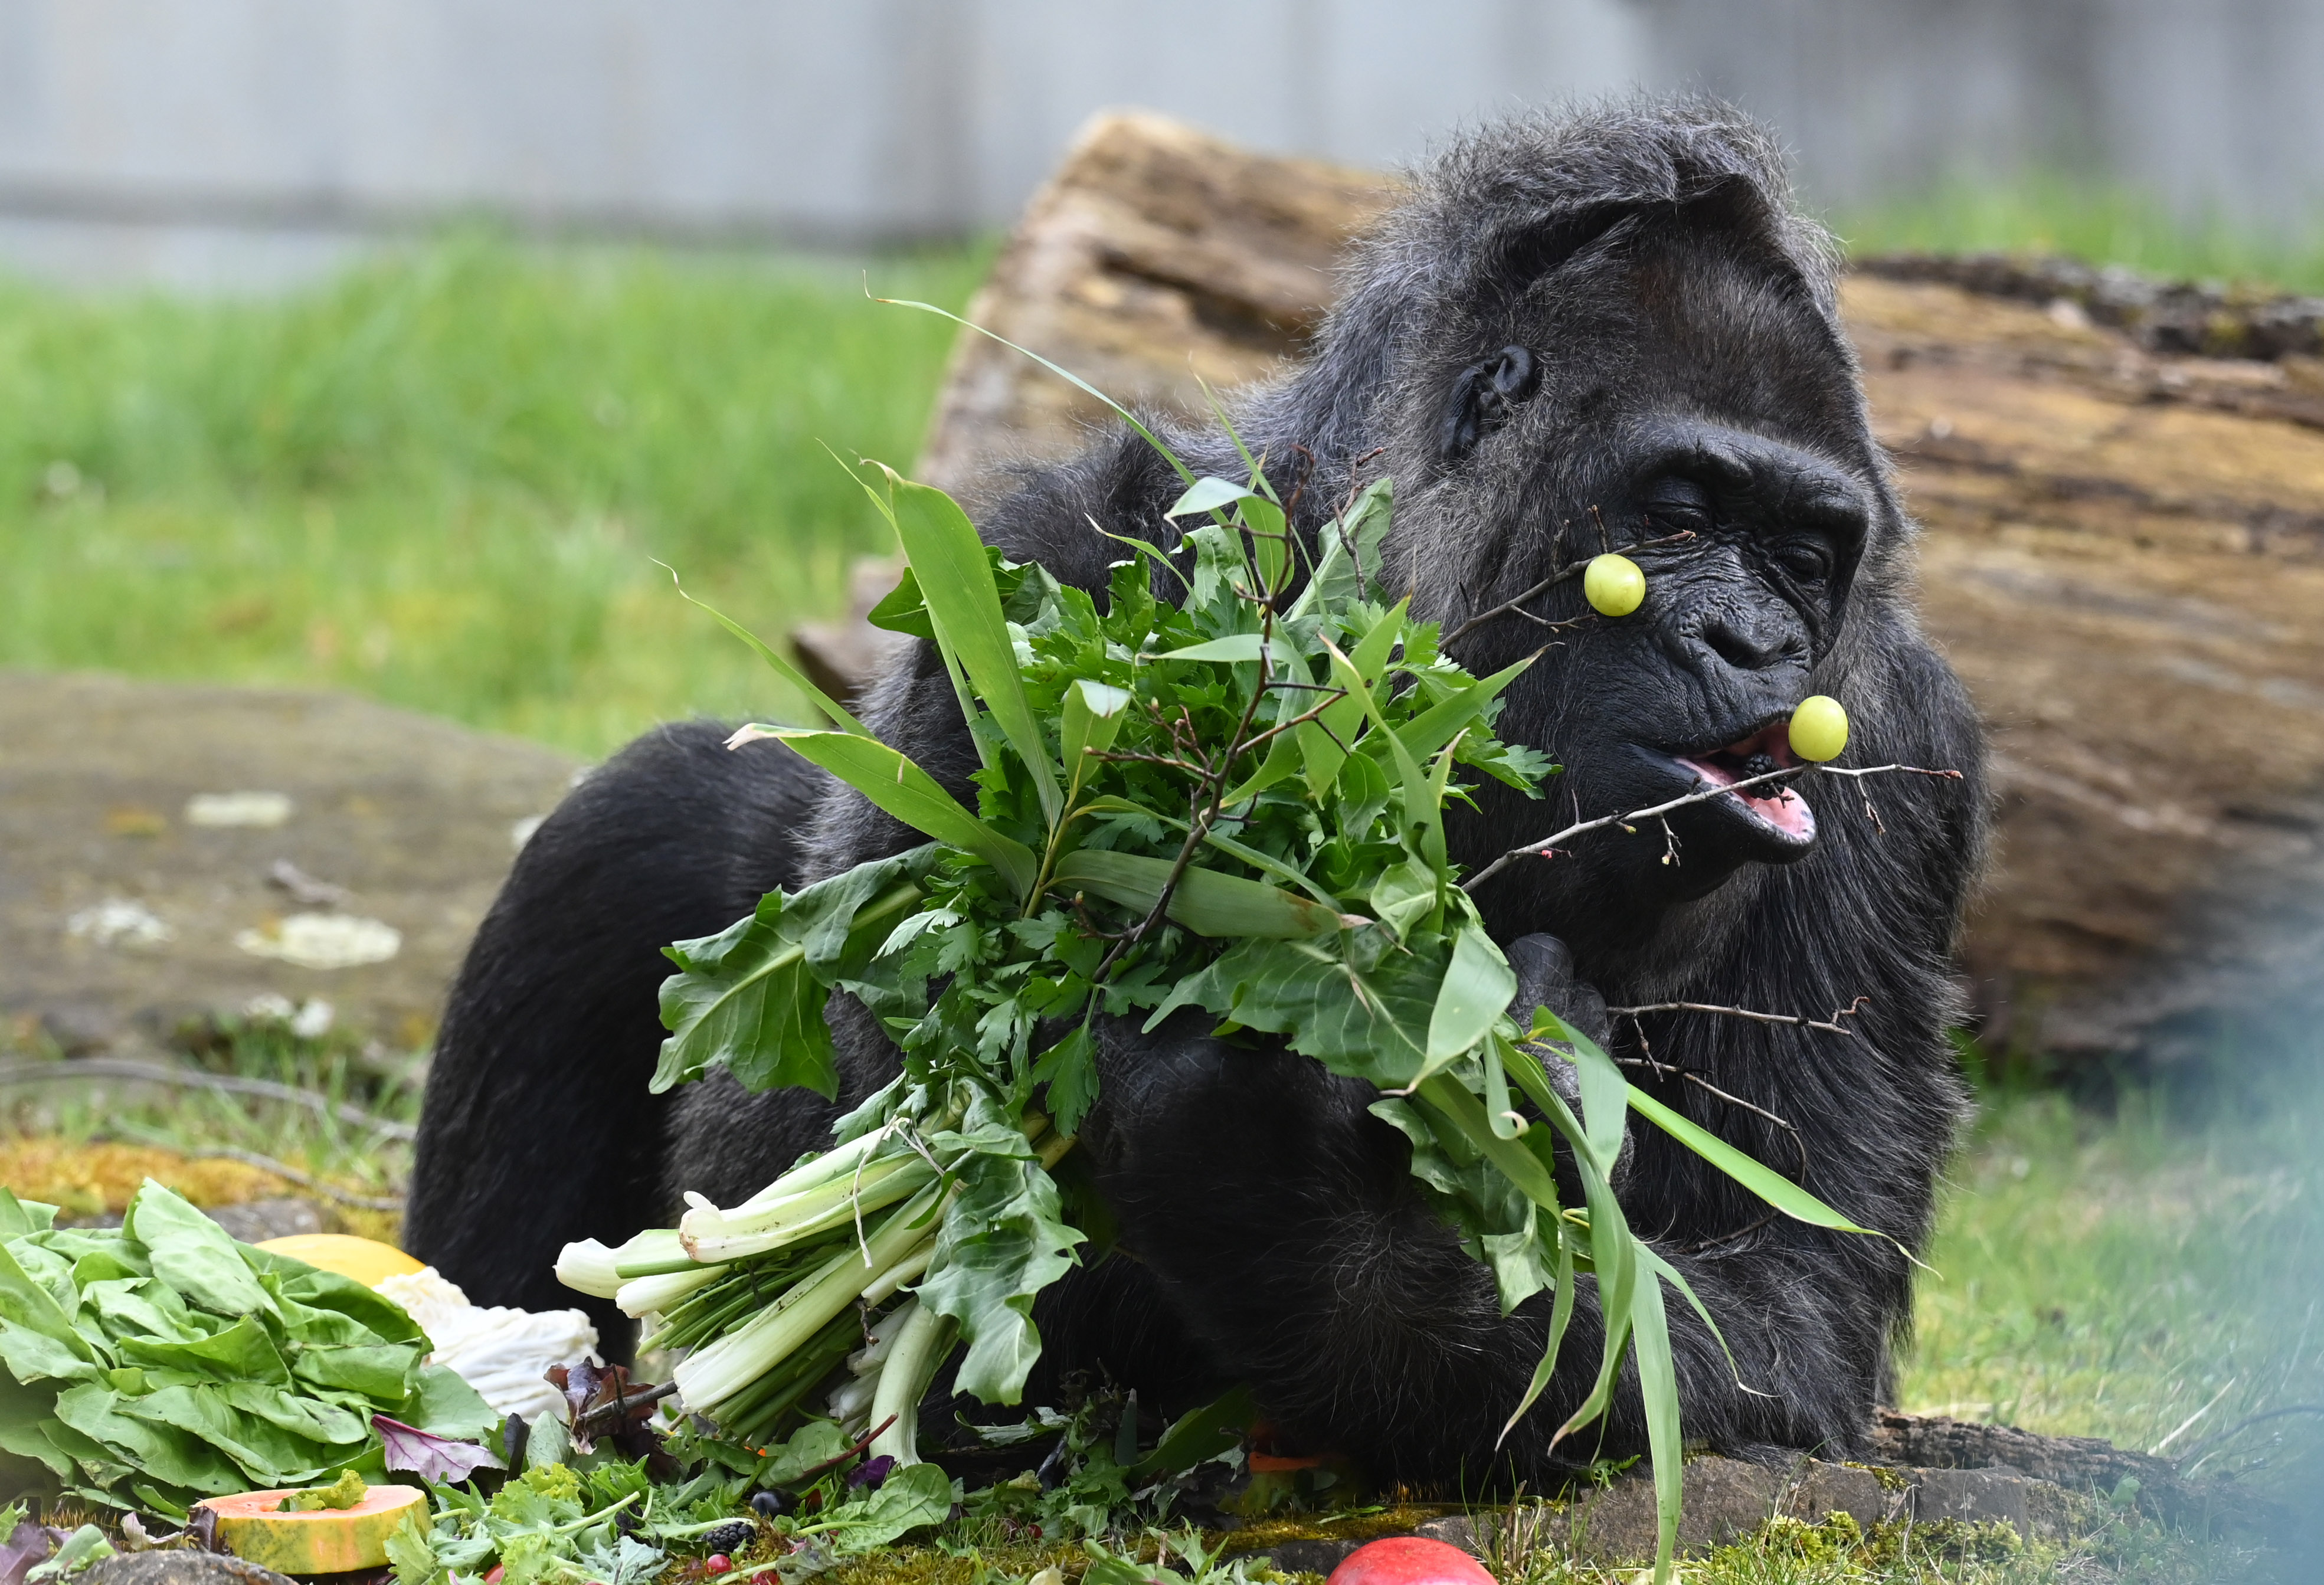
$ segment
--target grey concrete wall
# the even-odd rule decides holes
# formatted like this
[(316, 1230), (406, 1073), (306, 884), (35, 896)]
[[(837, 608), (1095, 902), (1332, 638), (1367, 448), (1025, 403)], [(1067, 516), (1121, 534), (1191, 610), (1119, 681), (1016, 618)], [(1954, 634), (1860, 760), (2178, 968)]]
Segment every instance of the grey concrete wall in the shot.
[(1693, 81), (1736, 99), (1778, 124), (1799, 152), (1804, 183), (1820, 200), (1842, 203), (1954, 177), (2036, 168), (2089, 175), (2149, 190), (2192, 216), (2216, 212), (2248, 224), (2314, 229), (2324, 209), (2324, 0), (1636, 0), (1649, 43), (1641, 75), (1659, 82)]
[(180, 281), (298, 272), (336, 256), (348, 234), (477, 208), (540, 225), (585, 230), (861, 244), (1006, 224), (1087, 115), (1111, 104), (1156, 106), (1254, 143), (1377, 164), (1413, 153), (1430, 133), (1507, 105), (1618, 88), (1636, 73), (1638, 19), (1618, 0), (1179, 0), (1167, 7), (1111, 0), (0, 0), (0, 254), (56, 276)]
[(0, 259), (66, 279), (258, 284), (337, 260), (364, 235), (475, 209), (569, 230), (862, 244), (1006, 223), (1084, 116), (1106, 105), (1148, 105), (1255, 144), (1376, 165), (1408, 157), (1461, 120), (1560, 96), (1698, 83), (1728, 94), (1774, 120), (1794, 144), (1812, 198), (1847, 200), (1950, 173), (2043, 164), (2104, 173), (2247, 218), (2311, 220), (2324, 194), (2324, 0), (0, 0)]

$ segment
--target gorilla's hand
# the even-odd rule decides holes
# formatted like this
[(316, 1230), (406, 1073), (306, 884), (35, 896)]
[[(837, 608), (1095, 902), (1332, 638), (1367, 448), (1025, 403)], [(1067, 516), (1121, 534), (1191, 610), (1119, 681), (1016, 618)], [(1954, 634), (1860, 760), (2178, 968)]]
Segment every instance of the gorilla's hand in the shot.
[[(1611, 1047), (1611, 1027), (1604, 1000), (1595, 987), (1575, 978), (1572, 954), (1563, 940), (1545, 933), (1522, 936), (1508, 947), (1506, 954), (1517, 978), (1517, 990), (1508, 1010), (1520, 1027), (1530, 1024), (1535, 1009), (1545, 1008), (1604, 1050)], [(1557, 1046), (1544, 1044), (1530, 1047), (1541, 1060), (1553, 1087), (1579, 1115), (1583, 1110), (1577, 1074), (1571, 1060)], [(1633, 1155), (1633, 1143), (1626, 1121), (1623, 1143), (1613, 1177), (1618, 1184), (1627, 1175)]]

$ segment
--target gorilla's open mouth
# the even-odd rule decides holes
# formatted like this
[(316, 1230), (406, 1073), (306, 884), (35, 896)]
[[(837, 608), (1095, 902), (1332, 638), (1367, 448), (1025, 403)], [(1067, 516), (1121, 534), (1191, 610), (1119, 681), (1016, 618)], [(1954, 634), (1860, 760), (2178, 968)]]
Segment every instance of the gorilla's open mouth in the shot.
[[(1706, 752), (1677, 756), (1678, 761), (1709, 786), (1724, 786), (1766, 774), (1774, 769), (1798, 767), (1802, 762), (1789, 746), (1788, 722), (1779, 720), (1737, 742)], [(1806, 799), (1787, 784), (1770, 784), (1731, 795), (1730, 801), (1757, 820), (1802, 846), (1812, 842), (1816, 833), (1815, 816)]]

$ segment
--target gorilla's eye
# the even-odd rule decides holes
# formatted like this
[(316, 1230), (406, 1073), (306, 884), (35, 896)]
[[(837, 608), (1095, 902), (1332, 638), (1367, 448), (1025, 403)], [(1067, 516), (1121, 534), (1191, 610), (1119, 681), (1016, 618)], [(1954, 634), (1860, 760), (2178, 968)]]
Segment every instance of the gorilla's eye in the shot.
[(1770, 553), (1774, 560), (1796, 580), (1803, 583), (1822, 582), (1829, 575), (1831, 560), (1829, 550), (1820, 543), (1804, 540), (1789, 540), (1773, 547)]
[(1713, 506), (1707, 490), (1690, 480), (1674, 478), (1659, 481), (1648, 491), (1644, 509), (1654, 526), (1664, 534), (1683, 531), (1706, 532), (1714, 526)]

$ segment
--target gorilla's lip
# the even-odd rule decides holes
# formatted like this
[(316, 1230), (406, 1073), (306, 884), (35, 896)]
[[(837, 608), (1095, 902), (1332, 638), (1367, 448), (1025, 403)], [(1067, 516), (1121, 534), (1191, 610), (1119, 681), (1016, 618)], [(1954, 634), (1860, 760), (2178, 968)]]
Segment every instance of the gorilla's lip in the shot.
[[(1790, 747), (1787, 719), (1777, 719), (1738, 739), (1718, 748), (1671, 756), (1703, 787), (1725, 787), (1753, 776), (1748, 761), (1764, 754), (1784, 768), (1798, 767), (1802, 762)], [(1813, 843), (1817, 830), (1814, 812), (1803, 796), (1789, 785), (1769, 784), (1758, 789), (1736, 793), (1712, 803), (1739, 809), (1757, 824), (1775, 834), (1786, 845), (1803, 848)]]

